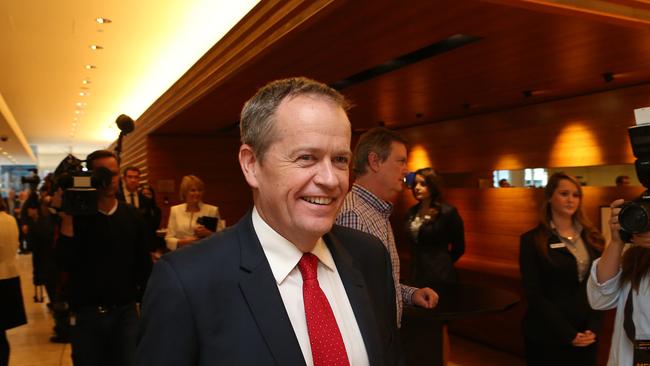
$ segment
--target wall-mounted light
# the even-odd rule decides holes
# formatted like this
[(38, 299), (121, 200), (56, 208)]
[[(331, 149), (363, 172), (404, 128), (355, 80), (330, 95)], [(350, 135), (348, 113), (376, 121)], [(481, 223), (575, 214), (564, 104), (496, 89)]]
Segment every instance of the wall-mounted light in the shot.
[(605, 83), (608, 83), (614, 81), (614, 74), (611, 72), (606, 72), (602, 74), (602, 77)]

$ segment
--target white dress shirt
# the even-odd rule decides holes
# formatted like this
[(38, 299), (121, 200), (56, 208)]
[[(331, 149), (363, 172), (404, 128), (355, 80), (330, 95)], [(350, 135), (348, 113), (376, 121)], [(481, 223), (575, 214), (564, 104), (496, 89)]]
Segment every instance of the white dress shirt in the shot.
[[(302, 276), (297, 265), (303, 254), (298, 248), (271, 228), (260, 216), (255, 207), (252, 214), (253, 227), (259, 239), (274, 276), (286, 310), (297, 338), (307, 366), (313, 365), (313, 361), (304, 307), (302, 287), (303, 283)], [(311, 252), (319, 259), (317, 273), (318, 281), (331, 307), (343, 339), (350, 365), (361, 366), (370, 365), (362, 336), (346, 292), (331, 254), (324, 241), (321, 237)]]
[(125, 194), (125, 199), (127, 203), (132, 205), (137, 208), (139, 208), (139, 198), (138, 193), (137, 191), (133, 192), (127, 190), (123, 193)]
[[(594, 260), (587, 286), (587, 293), (590, 305), (597, 310), (603, 310), (616, 308), (616, 314), (614, 324), (614, 329), (607, 366), (632, 365), (633, 361), (633, 345), (625, 333), (623, 326), (625, 304), (630, 288), (630, 281), (621, 284), (621, 270), (612, 278), (602, 283), (597, 282), (597, 268), (601, 258)], [(632, 319), (635, 325), (637, 339), (650, 339), (650, 278), (647, 274), (641, 280), (638, 293), (634, 290), (632, 299), (633, 303), (633, 312)]]
[[(165, 239), (167, 247), (171, 250), (175, 250), (178, 245), (178, 240), (184, 238), (194, 236), (194, 230), (197, 225), (197, 218), (203, 216), (215, 217), (219, 218), (219, 214), (218, 207), (200, 202), (198, 212), (188, 212), (186, 203), (176, 205), (171, 207), (166, 236)], [(220, 224), (218, 228), (222, 228)]]

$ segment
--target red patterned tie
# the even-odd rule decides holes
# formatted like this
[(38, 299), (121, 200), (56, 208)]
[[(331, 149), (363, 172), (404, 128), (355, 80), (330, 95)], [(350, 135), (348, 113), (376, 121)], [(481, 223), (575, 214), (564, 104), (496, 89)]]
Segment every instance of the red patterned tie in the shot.
[(329, 303), (318, 282), (317, 275), (318, 258), (310, 253), (305, 253), (299, 262), (298, 266), (303, 278), (303, 291), (304, 305), (311, 348), (313, 358), (314, 366), (338, 366), (349, 365), (348, 358), (339, 328)]

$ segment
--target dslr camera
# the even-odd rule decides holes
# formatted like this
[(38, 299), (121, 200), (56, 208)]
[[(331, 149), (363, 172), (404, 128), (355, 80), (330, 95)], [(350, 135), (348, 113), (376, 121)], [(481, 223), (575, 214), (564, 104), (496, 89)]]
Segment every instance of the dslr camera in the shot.
[[(630, 237), (630, 235), (645, 232), (650, 230), (650, 193), (647, 189), (640, 197), (633, 201), (625, 202), (622, 207), (618, 217), (621, 228), (626, 237)], [(637, 176), (642, 185), (647, 188), (650, 187), (650, 124), (642, 124), (628, 128), (628, 130), (633, 153), (636, 159), (635, 166)]]
[(106, 188), (110, 186), (112, 179), (112, 172), (108, 169), (104, 167), (100, 167), (92, 171), (85, 169), (82, 164), (84, 162), (70, 154), (58, 165), (54, 173), (54, 182), (51, 193), (52, 194), (61, 188), (63, 192), (61, 207), (55, 207), (72, 216), (94, 214), (97, 210), (98, 190)]

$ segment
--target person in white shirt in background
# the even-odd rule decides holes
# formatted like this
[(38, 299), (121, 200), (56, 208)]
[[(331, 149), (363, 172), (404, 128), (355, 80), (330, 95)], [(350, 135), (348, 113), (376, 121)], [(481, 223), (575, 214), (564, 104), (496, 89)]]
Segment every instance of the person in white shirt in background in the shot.
[[(185, 203), (177, 205), (171, 207), (166, 236), (165, 239), (168, 249), (173, 250), (183, 246), (189, 245), (214, 233), (210, 230), (202, 225), (197, 223), (198, 218), (204, 216), (218, 218), (220, 217), (218, 207), (213, 205), (207, 204), (202, 201), (204, 190), (204, 184), (202, 180), (194, 175), (188, 175), (183, 177), (180, 185), (180, 197)], [(224, 228), (225, 224), (221, 219), (219, 221), (217, 230)]]
[[(631, 336), (637, 340), (650, 340), (650, 231), (634, 235), (631, 240), (631, 245), (626, 245), (621, 238), (619, 232), (621, 228), (618, 218), (624, 200), (618, 199), (611, 204), (611, 211), (610, 224), (612, 237), (601, 258), (596, 260), (592, 266), (587, 288), (588, 298), (591, 306), (595, 309), (601, 310), (617, 308), (613, 334), (607, 366), (632, 365), (634, 356), (634, 345), (628, 333), (635, 333)], [(631, 332), (625, 322), (626, 314), (626, 305), (631, 307), (631, 314), (626, 317), (633, 320), (635, 331)]]

